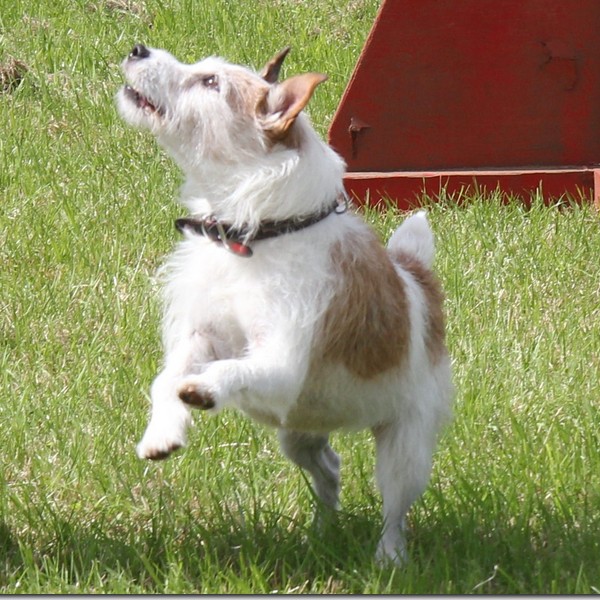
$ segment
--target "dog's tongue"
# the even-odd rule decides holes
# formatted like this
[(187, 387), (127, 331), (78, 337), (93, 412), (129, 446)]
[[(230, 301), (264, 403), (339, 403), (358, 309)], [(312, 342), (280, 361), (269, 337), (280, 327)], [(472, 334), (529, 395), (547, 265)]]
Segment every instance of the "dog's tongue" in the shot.
[(156, 110), (156, 107), (151, 103), (145, 97), (139, 94), (139, 98), (138, 103), (141, 108), (148, 108), (154, 111)]
[(135, 101), (139, 107), (143, 109), (147, 108), (153, 111), (156, 111), (156, 107), (143, 95), (135, 89), (129, 85), (126, 85), (126, 89), (129, 94), (134, 97)]

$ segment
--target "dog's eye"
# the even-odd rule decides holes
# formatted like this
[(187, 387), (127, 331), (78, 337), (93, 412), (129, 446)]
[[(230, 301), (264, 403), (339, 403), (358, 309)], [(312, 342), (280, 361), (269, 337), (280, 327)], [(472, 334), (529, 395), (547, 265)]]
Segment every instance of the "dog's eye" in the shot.
[(208, 75), (203, 77), (202, 76), (201, 82), (203, 86), (207, 88), (217, 90), (218, 92), (219, 87), (218, 83), (218, 79), (216, 75)]

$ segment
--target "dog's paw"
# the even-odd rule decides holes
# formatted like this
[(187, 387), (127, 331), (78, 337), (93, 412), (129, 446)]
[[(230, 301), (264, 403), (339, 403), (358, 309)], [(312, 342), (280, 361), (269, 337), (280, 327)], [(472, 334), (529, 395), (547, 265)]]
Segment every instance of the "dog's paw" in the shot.
[(213, 409), (216, 404), (214, 397), (210, 392), (193, 383), (184, 383), (178, 390), (178, 396), (183, 402), (195, 408), (206, 410)]
[(183, 446), (176, 444), (172, 444), (168, 446), (160, 447), (147, 447), (139, 443), (136, 449), (136, 452), (139, 458), (157, 461), (158, 460), (163, 460), (167, 458), (175, 451)]
[(375, 556), (376, 563), (381, 567), (391, 566), (402, 567), (408, 563), (408, 556), (403, 538), (398, 538), (394, 543), (390, 544), (388, 539), (386, 541), (385, 536), (379, 542)]
[(176, 389), (177, 397), (189, 408), (195, 408), (215, 414), (227, 406), (238, 405), (239, 401), (239, 381), (240, 377), (239, 368), (240, 361), (234, 360), (220, 360), (207, 365), (202, 373), (185, 376), (179, 380)]
[(142, 459), (157, 460), (161, 460), (166, 458), (173, 452), (185, 446), (185, 435), (175, 435), (154, 427), (148, 427), (142, 439), (136, 447), (137, 456)]

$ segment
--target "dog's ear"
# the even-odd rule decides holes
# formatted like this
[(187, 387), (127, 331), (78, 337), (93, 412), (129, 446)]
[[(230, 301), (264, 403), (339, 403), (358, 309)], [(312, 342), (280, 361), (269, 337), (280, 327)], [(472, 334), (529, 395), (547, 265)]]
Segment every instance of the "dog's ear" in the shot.
[(313, 94), (316, 87), (327, 79), (327, 75), (316, 73), (307, 73), (292, 77), (278, 84), (271, 86), (259, 108), (262, 113), (261, 118), (263, 129), (268, 136), (277, 140), (284, 137), (301, 111), (305, 108)]
[(268, 61), (260, 72), (260, 76), (269, 83), (276, 83), (278, 79), (281, 67), (285, 58), (291, 49), (290, 45), (282, 50)]

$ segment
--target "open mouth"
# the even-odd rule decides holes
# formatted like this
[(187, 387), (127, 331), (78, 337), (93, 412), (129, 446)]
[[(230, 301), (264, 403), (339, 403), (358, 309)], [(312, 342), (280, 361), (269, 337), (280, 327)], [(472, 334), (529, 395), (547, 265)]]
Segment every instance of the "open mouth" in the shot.
[(160, 116), (164, 115), (164, 109), (151, 102), (149, 99), (129, 85), (125, 85), (124, 90), (126, 96), (139, 108), (144, 111), (148, 113), (155, 113)]

